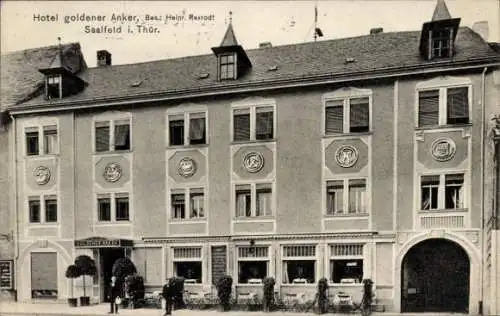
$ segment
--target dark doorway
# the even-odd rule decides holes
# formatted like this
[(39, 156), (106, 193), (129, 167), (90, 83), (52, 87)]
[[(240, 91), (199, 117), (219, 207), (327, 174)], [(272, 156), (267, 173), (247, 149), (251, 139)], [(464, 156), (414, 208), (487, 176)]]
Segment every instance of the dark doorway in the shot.
[(402, 263), (401, 290), (401, 302), (402, 312), (452, 312), (467, 313), (469, 304), (469, 283), (470, 269), (469, 258), (461, 246), (451, 241), (440, 239), (429, 239), (418, 244), (411, 248), (405, 256)]
[(102, 300), (105, 302), (110, 302), (108, 297), (112, 274), (112, 267), (114, 263), (117, 259), (125, 257), (125, 250), (122, 248), (101, 248), (100, 251), (100, 258), (101, 278)]

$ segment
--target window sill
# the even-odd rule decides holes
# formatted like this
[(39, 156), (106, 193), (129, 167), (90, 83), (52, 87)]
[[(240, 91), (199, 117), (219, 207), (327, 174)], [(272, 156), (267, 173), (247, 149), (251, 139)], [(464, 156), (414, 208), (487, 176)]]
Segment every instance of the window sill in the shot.
[(93, 155), (101, 155), (118, 154), (126, 154), (133, 153), (133, 150), (131, 149), (127, 150), (123, 150), (105, 151), (93, 152)]
[(47, 154), (29, 155), (25, 155), (24, 157), (25, 159), (38, 158), (40, 159), (45, 158), (55, 158), (60, 156), (60, 154), (59, 153), (55, 153), (53, 154)]
[(254, 221), (259, 221), (263, 220), (268, 221), (274, 221), (276, 217), (272, 216), (253, 216), (251, 217), (233, 217), (233, 221), (249, 222)]
[(321, 138), (325, 139), (334, 138), (351, 137), (364, 136), (369, 136), (373, 135), (373, 133), (372, 131), (369, 131), (365, 132), (361, 132), (343, 133), (330, 134), (326, 134)]
[(465, 208), (460, 208), (458, 209), (442, 209), (424, 210), (419, 210), (417, 211), (419, 215), (428, 215), (437, 214), (456, 213), (467, 213), (469, 209)]
[(203, 223), (207, 221), (207, 218), (205, 217), (203, 218), (193, 218), (179, 219), (171, 218), (169, 221), (169, 223), (174, 224), (179, 224), (198, 223)]
[(132, 224), (132, 222), (130, 221), (99, 221), (94, 223), (96, 227), (97, 226), (112, 226), (110, 225), (117, 226), (127, 226)]
[(417, 131), (421, 131), (439, 129), (449, 129), (460, 128), (471, 127), (472, 125), (472, 123), (459, 123), (455, 124), (447, 124), (439, 125), (425, 126), (415, 127), (416, 132)]
[(235, 141), (233, 141), (229, 144), (234, 145), (238, 145), (253, 144), (270, 143), (274, 143), (276, 142), (276, 138), (271, 138), (273, 139), (254, 140)]
[(200, 148), (204, 148), (209, 147), (209, 144), (207, 143), (203, 144), (197, 144), (179, 145), (167, 145), (166, 148), (169, 149), (173, 150), (176, 149), (183, 149)]
[(363, 213), (357, 214), (359, 213), (356, 213), (352, 214), (325, 214), (324, 217), (326, 219), (340, 218), (353, 217), (368, 217), (369, 215), (369, 213)]
[(39, 227), (50, 228), (56, 228), (61, 224), (58, 222), (39, 222), (35, 223), (29, 222), (31, 223), (28, 223), (29, 228)]

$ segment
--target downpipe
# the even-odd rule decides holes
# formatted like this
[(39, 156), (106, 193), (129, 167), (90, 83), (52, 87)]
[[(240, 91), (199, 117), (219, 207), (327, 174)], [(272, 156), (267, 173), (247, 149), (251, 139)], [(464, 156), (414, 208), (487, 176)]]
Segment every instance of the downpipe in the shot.
[(13, 177), (12, 181), (14, 190), (14, 199), (12, 204), (15, 215), (15, 236), (13, 240), (15, 244), (14, 247), (14, 266), (15, 276), (14, 280), (15, 296), (15, 300), (18, 301), (18, 269), (19, 271), (18, 262), (20, 249), (19, 240), (19, 222), (18, 199), (17, 174), (18, 172), (17, 167), (18, 163), (17, 156), (17, 136), (16, 129), (17, 129), (15, 117), (11, 114), (9, 114), (12, 122), (11, 138), (12, 142), (12, 167)]
[(486, 229), (485, 220), (486, 222), (485, 213), (485, 195), (484, 197), (485, 189), (485, 146), (485, 133), (486, 135), (485, 126), (486, 126), (485, 121), (486, 120), (485, 101), (486, 97), (485, 93), (485, 77), (488, 67), (484, 67), (481, 77), (481, 109), (482, 113), (481, 118), (481, 266), (480, 273), (481, 277), (480, 296), (480, 300), (478, 304), (479, 314), (483, 316), (484, 286), (485, 282), (484, 277), (485, 259), (484, 261), (485, 253), (485, 227)]

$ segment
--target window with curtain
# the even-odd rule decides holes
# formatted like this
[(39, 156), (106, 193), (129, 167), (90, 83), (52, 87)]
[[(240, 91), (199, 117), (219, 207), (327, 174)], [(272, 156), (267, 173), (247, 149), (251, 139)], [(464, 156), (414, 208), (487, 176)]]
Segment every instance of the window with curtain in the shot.
[(349, 132), (353, 133), (358, 132), (369, 132), (369, 98), (365, 98), (353, 98), (349, 100), (350, 105), (349, 108), (350, 113), (349, 114), (350, 117), (349, 122)]
[(271, 184), (257, 184), (256, 187), (256, 193), (257, 201), (256, 208), (257, 206), (256, 212), (256, 216), (267, 216), (272, 214), (272, 189)]
[(28, 202), (29, 208), (29, 219), (30, 223), (40, 223), (41, 221), (41, 207), (39, 197), (30, 197)]
[(236, 216), (239, 217), (248, 217), (252, 216), (251, 211), (251, 186), (249, 185), (237, 185), (236, 188), (235, 196), (236, 206)]
[(55, 196), (46, 196), (45, 199), (45, 222), (57, 222), (58, 220), (57, 204), (57, 200)]
[(39, 137), (38, 128), (36, 127), (31, 127), (26, 129), (25, 133), (26, 143), (26, 154), (29, 155), (39, 155)]
[(190, 113), (189, 116), (190, 125), (189, 128), (189, 138), (190, 144), (206, 144), (206, 130), (205, 113)]
[(439, 90), (429, 90), (427, 91), (419, 91), (419, 106), (418, 117), (419, 127), (439, 125)]
[(469, 87), (461, 87), (457, 88), (447, 88), (447, 124), (460, 124), (469, 123)]
[(109, 121), (106, 121), (102, 122), (96, 122), (95, 125), (95, 144), (96, 152), (100, 152), (109, 151), (110, 149), (110, 123)]
[(343, 180), (336, 180), (334, 181), (327, 181), (327, 215), (342, 214), (344, 213), (343, 208), (344, 199), (343, 198), (344, 191), (343, 186)]
[(171, 206), (172, 218), (177, 219), (184, 219), (186, 214), (185, 213), (185, 195), (184, 190), (173, 190), (171, 196)]
[(55, 125), (52, 125), (48, 126), (44, 126), (43, 128), (44, 140), (44, 153), (47, 154), (54, 154), (58, 152), (57, 126)]
[(197, 188), (195, 189), (190, 189), (190, 218), (203, 218), (204, 216), (204, 193), (202, 188)]
[(445, 176), (445, 209), (460, 209), (464, 208), (463, 200), (464, 196), (463, 192), (464, 190), (464, 174), (451, 174)]
[(438, 208), (438, 197), (439, 183), (440, 181), (439, 176), (430, 175), (432, 176), (421, 176), (421, 210), (433, 210)]
[(243, 141), (250, 140), (250, 111), (247, 107), (246, 109), (233, 109), (233, 141)]
[(129, 219), (129, 198), (128, 193), (117, 193), (115, 196), (116, 217), (117, 222), (118, 221), (128, 221)]
[(256, 134), (255, 139), (259, 140), (273, 139), (273, 127), (274, 123), (273, 118), (273, 107), (256, 107)]
[(349, 213), (362, 214), (366, 213), (366, 179), (351, 179), (348, 181), (349, 195), (349, 210), (348, 208)]
[(117, 150), (129, 150), (130, 148), (130, 123), (128, 119), (126, 120), (119, 120), (114, 122), (115, 133), (114, 138), (114, 149)]
[(98, 220), (101, 221), (111, 221), (111, 200), (110, 196), (106, 194), (107, 195), (99, 195), (97, 200), (98, 206)]

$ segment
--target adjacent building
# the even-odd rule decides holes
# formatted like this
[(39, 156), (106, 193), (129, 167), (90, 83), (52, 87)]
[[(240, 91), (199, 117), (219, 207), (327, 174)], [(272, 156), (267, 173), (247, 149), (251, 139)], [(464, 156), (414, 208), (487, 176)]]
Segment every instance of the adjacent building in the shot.
[(485, 225), (494, 197), (488, 156), (493, 158), (487, 120), (498, 111), (500, 51), (472, 29), (460, 26), (460, 18), (452, 18), (443, 0), (438, 1), (433, 17), (417, 31), (386, 33), (379, 29), (366, 36), (246, 50), (238, 42), (230, 23), (220, 45), (212, 48), (212, 54), (126, 65), (112, 65), (109, 51), (97, 51), (98, 67), (87, 68), (80, 53), (62, 47), (54, 53), (52, 62), (38, 68), (43, 77), (42, 94), (9, 106), (14, 189), (12, 208), (16, 246), (16, 287), (19, 300), (68, 298), (70, 285), (63, 272), (80, 253), (92, 256), (98, 264), (98, 275), (91, 280), (91, 297), (104, 302), (113, 262), (120, 257), (129, 255), (145, 278), (148, 291), (158, 290), (168, 276), (184, 276), (190, 292), (211, 291), (213, 282), (226, 273), (234, 276), (234, 294), (253, 293), (260, 295), (262, 277), (276, 277), (278, 294), (285, 300), (314, 298), (317, 280), (324, 277), (330, 281), (330, 293), (345, 291), (360, 299), (363, 279), (373, 279), (378, 303), (389, 311), (494, 313), (499, 294), (493, 294), (495, 269), (485, 269), (486, 254), (496, 259), (496, 251), (488, 250), (494, 235)]

